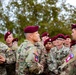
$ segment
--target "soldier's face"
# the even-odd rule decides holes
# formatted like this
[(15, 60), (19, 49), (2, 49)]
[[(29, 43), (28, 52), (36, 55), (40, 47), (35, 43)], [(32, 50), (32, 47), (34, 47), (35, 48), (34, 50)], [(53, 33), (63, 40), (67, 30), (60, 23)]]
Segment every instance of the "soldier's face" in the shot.
[(66, 38), (65, 42), (63, 43), (68, 44), (72, 41), (71, 40), (70, 38)]
[(52, 48), (53, 46), (51, 42), (47, 42), (47, 44), (45, 46), (46, 49), (48, 50)]
[(6, 42), (8, 44), (12, 43), (13, 37), (13, 35), (11, 34), (7, 37)]
[(57, 40), (56, 38), (57, 44), (58, 46), (63, 44), (63, 39), (62, 38), (58, 38)]
[(72, 35), (71, 33), (73, 40), (76, 40), (76, 29), (72, 29)]
[(36, 42), (40, 41), (40, 36), (38, 32), (39, 31), (35, 32), (32, 34), (32, 39), (35, 43)]
[(52, 42), (55, 47), (57, 45), (57, 41), (55, 40)]
[(48, 36), (44, 36), (43, 38), (42, 36), (42, 41), (44, 41), (49, 38)]

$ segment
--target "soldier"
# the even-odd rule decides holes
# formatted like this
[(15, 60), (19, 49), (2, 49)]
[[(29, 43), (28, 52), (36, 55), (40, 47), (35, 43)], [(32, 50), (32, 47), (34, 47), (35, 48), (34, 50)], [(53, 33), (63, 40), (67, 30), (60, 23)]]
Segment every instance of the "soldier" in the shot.
[(14, 38), (12, 41), (12, 50), (17, 50), (18, 48), (18, 38)]
[(46, 55), (46, 50), (43, 43), (41, 42), (43, 41), (38, 41), (40, 42), (36, 42), (35, 45), (37, 48), (39, 55), (39, 59), (40, 65), (41, 63), (44, 67), (44, 69), (43, 73), (39, 74), (41, 75), (45, 75), (45, 69), (46, 59), (47, 53)]
[[(49, 64), (47, 60), (50, 58), (52, 61), (52, 57), (49, 57), (50, 51), (53, 46), (52, 41), (51, 37), (50, 39), (49, 37), (48, 39), (44, 41), (44, 45), (46, 49), (47, 54), (46, 52), (47, 56), (46, 59), (45, 70), (44, 68), (45, 75), (51, 75), (53, 74), (49, 72), (49, 67), (48, 69), (49, 65), (47, 64)], [(51, 56), (52, 56), (52, 55), (51, 54)], [(53, 63), (53, 65), (54, 65), (54, 64)], [(52, 65), (51, 64), (51, 66), (52, 66)]]
[(43, 44), (45, 40), (49, 38), (49, 33), (45, 32), (41, 35), (41, 37)]
[[(62, 66), (63, 60), (69, 53), (70, 49), (69, 48), (64, 46), (63, 43), (65, 42), (63, 42), (65, 38), (63, 34), (58, 34), (56, 38), (56, 47), (52, 48), (51, 50), (55, 59), (56, 59), (57, 65), (58, 68), (61, 64)], [(64, 75), (66, 74), (62, 74), (62, 73), (61, 71), (61, 75)]]
[[(56, 46), (56, 36), (52, 38), (51, 41), (49, 41), (52, 45), (53, 46), (49, 47), (50, 50), (48, 51), (47, 56), (47, 63), (49, 72), (48, 75), (57, 75), (58, 73), (56, 60), (54, 57), (54, 56), (51, 50), (54, 46)], [(46, 49), (48, 49), (47, 47), (46, 45)], [(46, 42), (45, 41), (45, 43), (46, 43)], [(47, 45), (48, 45), (48, 44), (47, 43)]]
[(49, 53), (50, 49), (53, 48), (52, 40), (53, 39), (49, 38), (48, 39), (44, 41), (44, 45), (47, 53)]
[(28, 26), (24, 28), (24, 31), (26, 39), (20, 46), (17, 52), (17, 63), (18, 75), (34, 75), (39, 74), (43, 72), (43, 66), (44, 65), (40, 64), (39, 59), (39, 54), (37, 48), (34, 44), (39, 41), (40, 41), (40, 36), (38, 32), (39, 27), (37, 26)]
[(70, 47), (71, 41), (71, 39), (69, 35), (65, 35), (65, 40), (64, 44), (66, 47)]
[[(72, 51), (74, 51), (75, 50), (76, 52), (76, 24), (72, 24), (72, 28), (71, 26), (72, 30), (72, 34), (71, 34), (74, 41), (72, 44)], [(71, 65), (71, 67), (70, 74), (68, 75), (76, 75), (76, 61), (73, 61)]]
[(7, 75), (6, 69), (5, 66), (5, 53), (8, 48), (6, 45), (0, 42), (0, 75)]
[(12, 48), (12, 40), (14, 39), (13, 34), (9, 31), (7, 31), (4, 36), (4, 39), (6, 43), (9, 48)]
[(7, 75), (6, 69), (6, 65), (11, 63), (15, 61), (15, 58), (10, 58), (10, 54), (11, 55), (9, 51), (9, 47), (3, 43), (0, 42), (0, 75)]
[(10, 55), (9, 58), (15, 58), (15, 61), (11, 63), (6, 65), (7, 75), (15, 75), (16, 62), (16, 50), (14, 50), (15, 43), (14, 45), (12, 42), (14, 38), (13, 35), (9, 30), (7, 33), (5, 33), (4, 37), (6, 44), (10, 49), (9, 54)]
[(56, 40), (57, 36), (55, 36), (51, 39), (52, 41), (53, 47), (55, 47), (57, 43)]
[(72, 47), (76, 44), (76, 40), (71, 40), (71, 45), (70, 46), (71, 50), (73, 50)]

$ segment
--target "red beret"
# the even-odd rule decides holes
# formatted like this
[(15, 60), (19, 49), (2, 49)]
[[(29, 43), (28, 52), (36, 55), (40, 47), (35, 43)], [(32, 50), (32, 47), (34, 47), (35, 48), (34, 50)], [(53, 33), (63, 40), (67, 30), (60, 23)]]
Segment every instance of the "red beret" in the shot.
[(28, 26), (24, 28), (24, 33), (33, 33), (37, 31), (38, 31), (39, 27), (40, 26)]
[(11, 33), (9, 30), (6, 34), (5, 32), (4, 38), (6, 41), (7, 38)]
[(72, 29), (76, 28), (76, 24), (72, 24), (71, 26), (71, 30)]
[(52, 42), (56, 40), (57, 38), (57, 36), (54, 36), (51, 40)]
[(48, 36), (49, 36), (49, 33), (45, 32), (41, 35), (41, 37)]
[(65, 36), (63, 34), (59, 34), (58, 33), (57, 38), (61, 38), (65, 39)]
[(17, 41), (18, 41), (18, 38), (14, 38), (12, 41), (12, 42)]
[(44, 46), (48, 43), (46, 42), (51, 42), (51, 38), (49, 38), (44, 41)]
[(65, 35), (65, 39), (67, 38), (71, 38), (70, 37), (69, 35)]
[(70, 47), (76, 44), (76, 40), (72, 40), (71, 43)]

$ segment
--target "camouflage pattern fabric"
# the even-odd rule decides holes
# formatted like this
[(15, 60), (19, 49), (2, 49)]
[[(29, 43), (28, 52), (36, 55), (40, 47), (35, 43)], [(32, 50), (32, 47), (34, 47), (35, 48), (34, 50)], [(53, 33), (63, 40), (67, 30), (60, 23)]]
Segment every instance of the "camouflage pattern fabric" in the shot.
[[(5, 56), (3, 57), (7, 57), (5, 55), (6, 51), (8, 48), (8, 46), (1, 42), (0, 43), (0, 55)], [(0, 75), (7, 75), (6, 71), (5, 64), (0, 64)]]
[(29, 41), (27, 40), (25, 40), (20, 46), (17, 52), (17, 67), (18, 71), (17, 69), (18, 75), (33, 75), (40, 74), (42, 72), (43, 68), (44, 67), (40, 67), (39, 64), (40, 64), (39, 61), (39, 56), (37, 48)]
[[(58, 67), (62, 65), (64, 62), (64, 58), (67, 57), (68, 53), (69, 55), (70, 49), (71, 48), (65, 47), (63, 44), (63, 47), (59, 50), (55, 47), (51, 49), (51, 51), (53, 55), (53, 56), (56, 60), (57, 65), (57, 69), (58, 71)], [(61, 71), (58, 72), (63, 73)]]

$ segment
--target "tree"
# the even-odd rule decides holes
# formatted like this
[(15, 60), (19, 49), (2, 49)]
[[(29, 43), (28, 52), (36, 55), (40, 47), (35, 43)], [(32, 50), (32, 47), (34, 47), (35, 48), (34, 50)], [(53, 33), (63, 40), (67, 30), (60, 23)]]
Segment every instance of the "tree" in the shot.
[[(39, 28), (39, 33), (41, 34), (46, 31), (47, 33), (48, 31), (51, 37), (52, 37), (57, 34), (60, 33), (66, 34), (70, 34), (71, 33), (70, 30), (70, 25), (68, 21), (73, 22), (75, 20), (70, 20), (74, 16), (73, 13), (75, 12), (73, 12), (74, 10), (73, 9), (69, 10), (69, 9), (65, 3), (63, 3), (64, 0), (62, 2), (63, 4), (59, 7), (57, 6), (58, 0), (43, 0), (40, 2), (39, 2), (36, 0), (15, 0), (17, 1), (13, 0), (15, 1), (10, 2), (6, 8), (7, 9), (3, 12), (2, 10), (1, 14), (2, 12), (1, 16), (2, 14), (2, 21), (4, 22), (0, 23), (3, 25), (4, 23), (4, 27), (8, 30), (10, 30), (18, 37), (19, 37), (20, 40), (22, 40), (21, 37), (25, 37), (22, 35), (24, 35), (23, 28), (28, 25), (39, 25), (40, 29)], [(69, 17), (69, 15), (67, 15), (68, 17), (66, 20), (66, 15), (69, 12), (70, 14), (70, 19), (68, 20)], [(62, 10), (63, 11), (62, 9), (66, 10), (65, 13), (65, 14), (61, 14)]]

